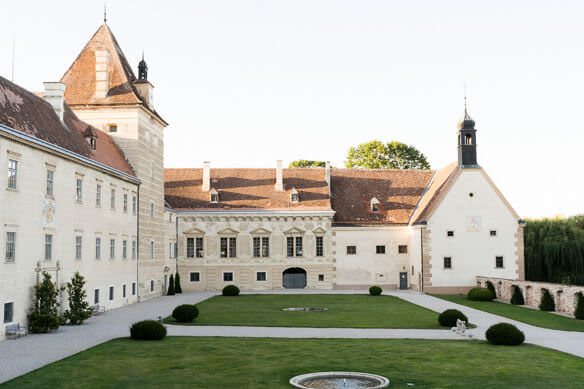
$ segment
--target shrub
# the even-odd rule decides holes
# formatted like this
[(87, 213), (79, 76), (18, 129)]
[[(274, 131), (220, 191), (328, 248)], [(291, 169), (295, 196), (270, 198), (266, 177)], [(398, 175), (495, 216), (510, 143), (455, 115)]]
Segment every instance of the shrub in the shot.
[(130, 329), (131, 339), (150, 340), (159, 340), (163, 339), (166, 335), (166, 329), (163, 325), (156, 321), (152, 320), (144, 320), (133, 324)]
[(584, 320), (584, 295), (580, 292), (576, 293), (577, 303), (576, 308), (574, 314), (576, 319)]
[(198, 315), (198, 308), (194, 305), (187, 304), (183, 304), (178, 306), (173, 310), (172, 315), (177, 322), (185, 323), (192, 322)]
[(494, 299), (495, 297), (492, 291), (487, 288), (473, 288), (468, 292), (467, 297), (469, 300), (478, 301), (490, 301)]
[(378, 286), (372, 286), (369, 288), (369, 292), (371, 296), (379, 296), (382, 292), (382, 288)]
[(511, 300), (511, 304), (516, 305), (524, 305), (525, 303), (521, 288), (515, 285), (513, 285), (513, 294)]
[(240, 291), (238, 287), (234, 285), (228, 285), (224, 287), (222, 292), (223, 296), (235, 296), (239, 295)]
[(33, 306), (28, 316), (28, 321), (32, 333), (45, 333), (58, 328), (61, 323), (58, 313), (58, 308), (59, 306), (58, 299), (60, 292), (59, 290), (51, 280), (51, 275), (46, 272), (42, 273), (43, 279), (39, 285), (34, 286), (34, 295)]
[(555, 304), (553, 298), (548, 290), (544, 288), (542, 288), (542, 297), (539, 305), (539, 309), (543, 311), (554, 311), (555, 309)]
[(519, 345), (524, 342), (525, 338), (523, 332), (513, 325), (508, 323), (499, 323), (491, 326), (486, 332), (486, 337), (488, 341), (492, 344), (497, 345), (507, 345), (514, 346)]
[(173, 275), (171, 273), (169, 281), (169, 285), (167, 293), (167, 295), (175, 295), (175, 284)]
[(447, 327), (452, 327), (456, 326), (457, 320), (458, 319), (462, 320), (468, 324), (468, 318), (461, 312), (455, 309), (448, 309), (441, 313), (438, 318), (440, 325)]
[(57, 315), (51, 314), (45, 314), (33, 312), (28, 315), (29, 326), (32, 333), (47, 333), (58, 328), (60, 324), (60, 319)]
[(176, 272), (175, 279), (175, 293), (180, 294), (182, 293), (182, 289), (180, 283), (180, 277), (178, 272)]
[(497, 297), (496, 290), (492, 282), (487, 280), (486, 284), (486, 288), (491, 291), (494, 297), (493, 298), (493, 299)]
[(68, 296), (68, 303), (69, 309), (63, 313), (63, 320), (72, 325), (79, 325), (81, 324), (92, 315), (92, 309), (86, 300), (85, 283), (84, 277), (79, 274), (79, 272), (76, 272), (70, 282), (67, 283), (66, 288)]

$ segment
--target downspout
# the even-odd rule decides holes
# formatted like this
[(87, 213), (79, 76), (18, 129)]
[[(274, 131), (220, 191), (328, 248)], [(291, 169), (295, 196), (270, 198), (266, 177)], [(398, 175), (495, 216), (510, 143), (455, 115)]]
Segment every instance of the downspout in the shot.
[(423, 258), (424, 254), (423, 245), (423, 227), (421, 227), (420, 230), (420, 235), (421, 255), (421, 285), (420, 283), (421, 292), (424, 293), (424, 263)]
[(178, 264), (178, 249), (179, 245), (178, 236), (178, 216), (175, 212), (175, 223), (176, 229), (175, 227), (176, 232), (175, 237), (175, 251), (174, 249), (176, 268), (176, 272), (177, 274), (179, 269)]
[(137, 227), (136, 250), (136, 274), (137, 280), (136, 278), (137, 292), (137, 301), (139, 302), (141, 301), (140, 288), (139, 277), (140, 249), (140, 225), (139, 221), (140, 211), (140, 185), (139, 183), (137, 192), (136, 211), (136, 218), (137, 216), (136, 223)]

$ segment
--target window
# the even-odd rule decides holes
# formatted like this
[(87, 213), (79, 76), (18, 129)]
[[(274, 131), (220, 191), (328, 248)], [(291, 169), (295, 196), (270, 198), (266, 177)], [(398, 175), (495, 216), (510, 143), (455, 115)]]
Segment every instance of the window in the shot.
[(138, 197), (134, 196), (132, 198), (132, 210), (133, 214), (136, 214), (137, 210), (137, 198)]
[(190, 258), (194, 257), (194, 238), (187, 238), (187, 257)]
[(115, 189), (111, 189), (110, 204), (111, 209), (114, 210), (115, 210), (115, 199), (116, 191)]
[(101, 257), (101, 238), (97, 237), (95, 241), (95, 257), (98, 261)]
[(76, 260), (80, 260), (82, 256), (82, 237), (80, 236), (76, 236), (75, 239), (75, 258)]
[(125, 283), (122, 287), (122, 297), (125, 298), (126, 298), (126, 287)]
[(256, 257), (268, 257), (269, 255), (269, 238), (267, 237), (254, 237), (253, 240), (253, 256)]
[(201, 237), (197, 237), (195, 241), (196, 241), (196, 257), (198, 258), (202, 258), (203, 256), (203, 238)]
[(413, 277), (414, 273), (414, 267), (412, 264), (411, 269), (411, 274)]
[(236, 257), (236, 238), (234, 237), (227, 238), (225, 237), (221, 237), (220, 240), (220, 251), (221, 257)]
[(109, 124), (108, 127), (109, 132), (112, 133), (117, 133), (118, 128), (116, 124)]
[(150, 291), (153, 292), (154, 290), (154, 280), (151, 280), (150, 283)]
[(444, 269), (451, 269), (452, 267), (452, 258), (450, 257), (444, 257)]
[(324, 281), (324, 274), (319, 274), (318, 277), (318, 281), (320, 282)]
[(150, 244), (150, 251), (151, 259), (154, 259), (155, 255), (155, 246), (154, 241), (151, 241)]
[(7, 232), (6, 235), (6, 247), (5, 258), (6, 262), (14, 262), (15, 260), (15, 232)]
[(127, 240), (123, 240), (122, 251), (122, 257), (123, 259), (127, 259)]
[(198, 272), (190, 272), (190, 282), (199, 282), (200, 280), (200, 273)]
[(408, 246), (406, 245), (399, 245), (398, 248), (398, 253), (401, 254), (407, 254), (408, 252)]
[(316, 255), (317, 257), (321, 257), (324, 255), (324, 251), (323, 238), (322, 236), (317, 236), (316, 239)]
[(223, 281), (226, 282), (232, 282), (233, 280), (233, 272), (223, 272)]
[(110, 239), (110, 259), (114, 259), (115, 257), (115, 239)]
[(150, 206), (150, 214), (151, 218), (154, 218), (154, 203), (151, 203)]
[(346, 246), (346, 254), (349, 255), (356, 255), (356, 246), (354, 245), (349, 245), (351, 246)]
[(47, 169), (46, 182), (46, 195), (49, 196), (53, 196), (54, 194), (54, 171), (50, 169)]
[(378, 199), (374, 197), (373, 197), (370, 202), (370, 208), (372, 212), (378, 212), (379, 210), (379, 205), (380, 203)]
[(123, 212), (126, 213), (127, 213), (128, 209), (128, 197), (127, 193), (124, 193), (123, 196)]
[(45, 234), (45, 260), (47, 260), (47, 261), (52, 259), (52, 249), (53, 235), (51, 234)]
[(8, 323), (13, 321), (13, 302), (9, 302), (4, 304), (4, 323)]
[(292, 237), (288, 236), (290, 237), (287, 237), (287, 255), (288, 257), (297, 256), (297, 257), (302, 256), (302, 244), (303, 244), (301, 236)]
[(99, 289), (94, 289), (94, 304), (98, 304), (99, 302)]
[(266, 276), (266, 272), (256, 272), (256, 281), (266, 281), (267, 277)]
[(102, 196), (101, 198), (102, 192), (101, 190), (102, 188), (101, 184), (97, 184), (96, 189), (96, 205), (97, 207), (101, 207), (102, 201)]
[(294, 188), (293, 187), (290, 193), (290, 201), (293, 203), (298, 203), (299, 201), (299, 195), (296, 189)]
[(83, 196), (82, 190), (83, 180), (80, 178), (76, 178), (76, 198), (75, 196), (76, 202), (82, 202), (82, 194)]
[(173, 258), (173, 256), (172, 243), (169, 243), (169, 258)]
[(134, 281), (132, 284), (132, 295), (136, 295), (136, 284)]
[(377, 245), (376, 248), (376, 254), (384, 254), (386, 253), (385, 248), (386, 248), (385, 245)]
[(111, 286), (109, 288), (109, 299), (111, 302), (114, 298), (114, 288), (115, 287)]
[(447, 230), (447, 237), (454, 237), (454, 232), (453, 230), (449, 230), (448, 232)]
[(490, 230), (490, 236), (492, 237), (496, 237), (497, 235), (497, 231), (495, 230)]
[(218, 203), (219, 201), (219, 195), (216, 189), (214, 188), (212, 188), (210, 192), (210, 202), (213, 203)]
[(10, 159), (8, 161), (8, 188), (16, 190), (17, 188), (17, 183), (18, 165), (18, 161)]
[(132, 259), (136, 259), (137, 251), (136, 242), (134, 239), (132, 242)]
[(496, 268), (502, 268), (504, 267), (503, 256), (496, 256)]

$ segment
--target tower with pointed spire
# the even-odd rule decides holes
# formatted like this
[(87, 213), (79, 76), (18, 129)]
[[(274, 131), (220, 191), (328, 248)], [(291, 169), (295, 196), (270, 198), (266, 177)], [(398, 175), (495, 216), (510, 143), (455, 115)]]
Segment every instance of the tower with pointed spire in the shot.
[(458, 166), (462, 168), (475, 168), (479, 167), (477, 160), (477, 151), (475, 122), (468, 113), (466, 102), (466, 98), (465, 96), (464, 115), (458, 123)]

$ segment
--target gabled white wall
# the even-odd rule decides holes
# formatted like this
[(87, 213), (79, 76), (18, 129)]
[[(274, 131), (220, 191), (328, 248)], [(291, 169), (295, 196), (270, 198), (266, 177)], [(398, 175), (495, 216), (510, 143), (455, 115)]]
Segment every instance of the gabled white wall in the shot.
[[(478, 275), (514, 279), (518, 278), (518, 272), (515, 235), (518, 227), (518, 219), (500, 196), (480, 169), (462, 169), (458, 177), (430, 215), (427, 227), (430, 231), (430, 235), (432, 287), (474, 286)], [(477, 231), (469, 231), (468, 224), (468, 217), (478, 217), (480, 221)], [(446, 256), (452, 257), (452, 269), (444, 269), (442, 259)], [(504, 256), (504, 268), (500, 269), (495, 267), (495, 256)], [(447, 230), (454, 230), (454, 237), (447, 237)], [(497, 237), (491, 237), (489, 230), (497, 230)]]

